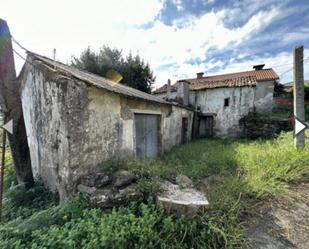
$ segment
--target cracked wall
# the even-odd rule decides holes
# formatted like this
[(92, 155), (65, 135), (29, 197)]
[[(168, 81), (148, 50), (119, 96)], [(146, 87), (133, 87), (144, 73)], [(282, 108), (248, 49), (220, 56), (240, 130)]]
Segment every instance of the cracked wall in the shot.
[(181, 126), (183, 117), (189, 118), (189, 124), (187, 136), (190, 141), (193, 114), (190, 110), (176, 106), (162, 104), (131, 98), (106, 91), (80, 81), (55, 72), (51, 69), (41, 65), (35, 69), (28, 65), (23, 72), (22, 89), (22, 102), (33, 172), (36, 177), (41, 177), (48, 187), (59, 192), (61, 200), (65, 200), (74, 193), (78, 179), (106, 161), (116, 157), (135, 156), (135, 136), (134, 113), (156, 114), (161, 116), (160, 132), (160, 153), (164, 153), (173, 147), (181, 143)]
[[(214, 131), (217, 136), (238, 136), (240, 131), (239, 122), (240, 119), (245, 116), (251, 111), (253, 111), (254, 103), (253, 104), (254, 96), (254, 88), (250, 87), (239, 87), (235, 88), (222, 88), (210, 89), (206, 91), (200, 91), (196, 92), (195, 101), (195, 106), (200, 106), (202, 113), (215, 113), (214, 122)], [(227, 106), (224, 105), (224, 100), (229, 98), (229, 105)]]

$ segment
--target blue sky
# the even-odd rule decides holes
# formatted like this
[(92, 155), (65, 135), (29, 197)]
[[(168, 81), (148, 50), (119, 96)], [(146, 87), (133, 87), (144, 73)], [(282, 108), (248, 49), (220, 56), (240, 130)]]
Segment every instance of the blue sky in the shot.
[[(131, 52), (138, 53), (149, 62), (157, 78), (156, 87), (164, 85), (169, 77), (174, 81), (181, 78), (194, 77), (197, 72), (204, 72), (209, 75), (248, 70), (255, 64), (265, 63), (267, 67), (273, 67), (280, 77), (282, 82), (292, 81), (292, 51), (294, 47), (301, 44), (305, 46), (305, 58), (309, 57), (309, 0), (269, 0), (265, 1), (245, 0), (226, 1), (222, 0), (118, 0), (109, 1), (105, 0), (90, 0), (86, 2), (81, 0), (48, 0), (44, 1), (34, 0), (23, 1), (13, 0), (3, 0), (1, 4), (0, 17), (6, 19), (10, 26), (13, 36), (29, 49), (47, 56), (52, 56), (53, 47), (57, 49), (57, 59), (68, 63), (73, 55), (78, 56), (82, 50), (89, 46), (97, 50), (104, 44), (123, 49), (124, 54)], [(305, 78), (309, 80), (309, 60), (305, 60)], [(21, 67), (23, 61), (16, 57), (17, 68)]]

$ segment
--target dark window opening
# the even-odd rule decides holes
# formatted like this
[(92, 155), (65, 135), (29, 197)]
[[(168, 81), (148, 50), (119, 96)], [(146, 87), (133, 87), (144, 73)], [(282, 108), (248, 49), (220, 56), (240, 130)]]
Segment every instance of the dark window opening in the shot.
[(229, 98), (225, 98), (224, 101), (224, 107), (228, 107), (229, 105)]
[(188, 118), (182, 118), (182, 130), (181, 141), (183, 144), (188, 142), (187, 136), (188, 132)]

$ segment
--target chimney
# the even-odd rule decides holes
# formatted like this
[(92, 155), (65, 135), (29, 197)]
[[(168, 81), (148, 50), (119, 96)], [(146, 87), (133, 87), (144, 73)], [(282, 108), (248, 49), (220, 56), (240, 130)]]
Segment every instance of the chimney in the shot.
[(166, 100), (170, 100), (171, 96), (171, 81), (172, 80), (168, 79), (167, 84), (166, 99)]
[(202, 79), (204, 74), (203, 72), (200, 72), (195, 75), (197, 75), (197, 79)]
[(255, 69), (255, 71), (262, 70), (265, 65), (266, 64), (258, 64), (260, 65), (255, 65), (254, 64), (253, 69)]
[(177, 94), (177, 101), (182, 104), (184, 105), (188, 105), (189, 103), (189, 85), (187, 81), (183, 80), (184, 81), (178, 81)]

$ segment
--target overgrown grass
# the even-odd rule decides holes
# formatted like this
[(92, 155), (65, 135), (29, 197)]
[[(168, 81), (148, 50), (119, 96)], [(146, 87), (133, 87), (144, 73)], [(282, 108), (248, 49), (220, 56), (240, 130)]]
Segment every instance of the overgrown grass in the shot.
[[(13, 166), (12, 161), (10, 149), (8, 145), (7, 145), (5, 158), (5, 162), (4, 181), (4, 191), (5, 191), (11, 186), (15, 185), (17, 182)], [(3, 131), (4, 130), (0, 129), (0, 141), (2, 147), (2, 137)], [(2, 158), (2, 148), (0, 148), (0, 158)], [(2, 122), (2, 121), (0, 118), (0, 126)]]
[(55, 249), (70, 248), (120, 248), (189, 248), (223, 248), (231, 244), (231, 241), (237, 240), (237, 236), (230, 237), (225, 235), (225, 229), (229, 225), (224, 221), (224, 217), (218, 220), (206, 215), (202, 217), (189, 220), (183, 217), (177, 218), (165, 215), (162, 207), (153, 205), (139, 204), (132, 204), (128, 207), (124, 208), (116, 209), (109, 213), (103, 213), (98, 210), (89, 208), (87, 202), (84, 198), (78, 196), (66, 205), (52, 207), (46, 210), (39, 212), (24, 220), (15, 220), (0, 227), (0, 248), (16, 248), (20, 249), (27, 248), (51, 248)]
[[(234, 156), (238, 143), (236, 140), (226, 139), (202, 139), (176, 148), (167, 154), (163, 155), (160, 159), (154, 160), (143, 160), (143, 161), (135, 159), (125, 160), (120, 159), (116, 160), (113, 160), (102, 165), (102, 170), (115, 171), (121, 168), (122, 169), (132, 170), (140, 176), (156, 176), (169, 178), (181, 174), (186, 175), (196, 181), (214, 174), (228, 174), (235, 173), (238, 166)], [(241, 142), (246, 144), (250, 142), (245, 140), (240, 140)]]
[[(165, 214), (161, 207), (151, 204), (135, 204), (105, 213), (90, 208), (86, 200), (79, 196), (66, 205), (57, 206), (51, 197), (43, 198), (38, 196), (49, 196), (43, 191), (33, 190), (35, 196), (41, 200), (41, 205), (36, 206), (25, 217), (18, 211), (17, 216), (7, 217), (8, 222), (0, 227), (0, 248), (149, 248), (240, 248), (246, 246), (246, 240), (241, 223), (243, 214), (250, 212), (256, 203), (266, 198), (281, 194), (289, 183), (309, 177), (309, 147), (298, 151), (293, 148), (292, 133), (283, 133), (278, 139), (253, 141), (230, 139), (207, 139), (196, 141), (178, 148), (156, 160), (143, 161), (135, 160), (114, 160), (102, 166), (105, 170), (113, 171), (120, 168), (134, 170), (143, 180), (141, 186), (148, 192), (156, 191), (151, 183), (146, 180), (156, 176), (172, 178), (179, 174), (184, 174), (192, 178), (197, 186), (204, 186), (203, 182), (212, 178), (213, 182), (211, 189), (207, 193), (210, 205), (206, 212), (190, 220), (183, 217), (177, 218)], [(22, 208), (30, 203), (39, 202), (36, 198), (28, 199), (29, 193), (8, 196), (10, 202), (16, 204), (5, 207), (14, 212), (14, 207)], [(25, 197), (25, 201), (19, 200), (15, 197)]]
[[(307, 144), (304, 150), (295, 150), (293, 144), (293, 136), (291, 132), (282, 134), (277, 139), (267, 140), (225, 139), (204, 139), (193, 142), (177, 148), (157, 160), (141, 161), (132, 159), (130, 160), (115, 160), (105, 164), (101, 167), (106, 170), (115, 170), (121, 168), (132, 170), (142, 176), (146, 175), (170, 178), (183, 173), (193, 179), (197, 183), (208, 176), (215, 175), (219, 175), (222, 177), (238, 177), (246, 181), (248, 187), (248, 191), (259, 196), (264, 196), (270, 194), (274, 194), (283, 188), (285, 184), (305, 176), (309, 176), (309, 148)], [(305, 134), (309, 139), (309, 131)]]
[(17, 218), (22, 219), (26, 218), (39, 211), (55, 205), (58, 203), (57, 195), (52, 193), (44, 187), (42, 181), (37, 181), (34, 187), (30, 188), (31, 189), (26, 189), (22, 186), (14, 186), (7, 190), (4, 195), (4, 207), (3, 212), (4, 220), (7, 221), (13, 220)]

